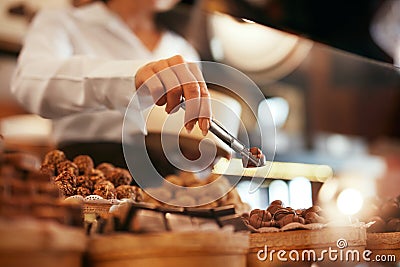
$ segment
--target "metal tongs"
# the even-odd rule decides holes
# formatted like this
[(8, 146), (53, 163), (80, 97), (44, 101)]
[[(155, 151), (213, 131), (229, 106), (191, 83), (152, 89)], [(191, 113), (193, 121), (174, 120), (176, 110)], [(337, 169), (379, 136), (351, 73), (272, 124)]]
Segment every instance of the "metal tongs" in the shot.
[[(217, 137), (231, 148), (236, 152), (239, 153), (242, 158), (243, 167), (247, 167), (249, 161), (251, 163), (256, 167), (260, 167), (266, 165), (265, 157), (258, 158), (251, 153), (249, 148), (239, 140), (235, 137), (218, 122), (214, 118), (210, 118), (210, 126), (209, 131), (213, 133)], [(183, 98), (179, 107), (185, 110), (186, 106)]]

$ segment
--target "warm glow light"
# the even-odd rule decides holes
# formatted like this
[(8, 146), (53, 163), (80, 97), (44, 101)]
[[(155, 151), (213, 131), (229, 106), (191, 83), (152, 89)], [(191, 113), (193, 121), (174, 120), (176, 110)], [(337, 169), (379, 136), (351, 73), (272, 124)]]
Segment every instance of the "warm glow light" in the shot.
[(311, 183), (307, 178), (303, 177), (297, 177), (290, 181), (289, 184), (290, 206), (295, 209), (307, 208), (311, 206), (312, 206), (312, 190)]
[(337, 206), (338, 208), (343, 214), (348, 215), (353, 215), (360, 211), (362, 207), (363, 203), (363, 199), (362, 195), (358, 190), (350, 188), (343, 190), (339, 195), (337, 199)]
[(281, 200), (284, 204), (285, 205), (289, 205), (289, 189), (287, 183), (281, 180), (274, 180), (269, 186), (269, 203), (270, 203), (275, 200)]

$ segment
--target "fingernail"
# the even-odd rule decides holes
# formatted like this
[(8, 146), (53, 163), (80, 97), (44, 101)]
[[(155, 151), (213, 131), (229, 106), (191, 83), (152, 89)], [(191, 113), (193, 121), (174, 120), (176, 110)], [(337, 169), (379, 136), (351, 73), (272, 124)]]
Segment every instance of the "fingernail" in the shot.
[(194, 124), (191, 123), (187, 123), (185, 127), (186, 130), (189, 135), (192, 131), (194, 127)]
[(202, 122), (202, 126), (201, 129), (202, 127), (202, 132), (203, 136), (206, 136), (208, 132), (209, 127), (210, 125), (209, 126), (209, 121), (208, 119), (204, 119)]

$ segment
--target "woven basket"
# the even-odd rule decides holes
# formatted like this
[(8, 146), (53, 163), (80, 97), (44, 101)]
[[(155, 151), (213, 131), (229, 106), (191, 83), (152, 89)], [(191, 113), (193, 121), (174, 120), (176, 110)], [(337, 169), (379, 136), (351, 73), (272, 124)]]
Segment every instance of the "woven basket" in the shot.
[(239, 233), (212, 231), (205, 232), (192, 232), (148, 234), (117, 234), (110, 236), (100, 236), (94, 237), (90, 240), (88, 253), (89, 257), (90, 266), (97, 267), (140, 267), (144, 266), (161, 267), (201, 267), (205, 266), (220, 267), (246, 267), (246, 255), (248, 251), (249, 237), (247, 233)]
[(92, 215), (96, 216), (97, 215), (102, 216), (108, 214), (110, 209), (113, 204), (109, 203), (89, 203), (85, 202), (83, 206), (83, 212), (85, 216), (89, 216)]

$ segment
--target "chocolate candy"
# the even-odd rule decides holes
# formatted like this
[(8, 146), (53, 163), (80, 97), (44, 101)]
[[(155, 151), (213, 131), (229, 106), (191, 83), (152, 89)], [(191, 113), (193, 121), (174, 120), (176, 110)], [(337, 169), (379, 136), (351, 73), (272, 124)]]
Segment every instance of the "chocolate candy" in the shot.
[(393, 218), (389, 220), (386, 225), (387, 231), (392, 232), (400, 232), (400, 218)]
[(69, 160), (65, 160), (57, 164), (56, 167), (57, 173), (59, 174), (65, 171), (66, 171), (70, 172), (76, 176), (77, 176), (79, 175), (79, 171), (77, 165)]
[(105, 199), (115, 199), (116, 197), (114, 189), (111, 189), (104, 188), (100, 189), (96, 189), (92, 192), (96, 195), (103, 197)]
[(54, 164), (45, 163), (47, 164), (42, 164), (39, 171), (43, 174), (52, 177), (56, 175), (56, 168)]
[(113, 172), (111, 174), (109, 180), (113, 183), (115, 187), (117, 187), (121, 185), (130, 185), (133, 179), (128, 170), (120, 168), (115, 168)]
[(57, 186), (61, 191), (64, 196), (66, 196), (66, 197), (75, 195), (76, 189), (76, 187), (69, 183), (64, 183), (61, 181), (56, 181), (55, 183)]
[(81, 175), (76, 177), (76, 184), (78, 187), (82, 187), (86, 188), (91, 191), (94, 189), (94, 185), (93, 181), (87, 176), (85, 175)]
[(53, 150), (49, 152), (45, 155), (43, 162), (43, 165), (55, 165), (61, 162), (66, 160), (66, 156), (65, 156), (64, 152), (63, 152), (59, 150)]
[(55, 179), (55, 183), (65, 196), (70, 196), (75, 195), (76, 189), (76, 176), (73, 174), (67, 171), (64, 171), (58, 175)]
[(304, 224), (304, 218), (301, 217), (296, 214), (292, 213), (286, 215), (278, 221), (277, 222), (277, 223), (281, 228), (286, 225), (293, 222), (296, 222)]
[(83, 187), (77, 187), (76, 192), (77, 195), (81, 195), (81, 196), (85, 197), (89, 195), (91, 195), (91, 190), (87, 189), (89, 188)]
[(370, 219), (370, 222), (374, 221), (375, 223), (371, 225), (371, 226), (367, 228), (367, 232), (373, 233), (384, 232), (386, 231), (386, 223), (382, 218), (378, 216), (375, 216)]
[[(250, 153), (258, 159), (262, 159), (260, 160), (265, 161), (265, 157), (262, 153), (262, 152), (259, 148), (255, 147), (251, 147), (250, 149)], [(246, 168), (247, 166), (247, 168), (252, 167), (256, 167), (256, 165), (250, 161), (249, 162), (248, 160)]]
[(136, 191), (134, 186), (126, 185), (121, 185), (117, 187), (115, 193), (116, 191), (116, 197), (119, 199), (127, 198), (129, 199), (133, 199), (133, 201), (136, 197)]
[(92, 184), (95, 184), (100, 181), (105, 180), (106, 178), (103, 173), (102, 171), (96, 169), (92, 169), (88, 175), (89, 179), (94, 183)]
[(77, 165), (79, 172), (80, 175), (86, 175), (90, 173), (94, 167), (94, 163), (91, 157), (87, 155), (79, 155), (73, 159), (73, 163), (74, 163)]
[(94, 186), (94, 189), (101, 190), (114, 190), (115, 188), (114, 186), (110, 181), (106, 180), (100, 180), (102, 181), (98, 181)]
[(105, 163), (105, 162), (100, 164), (95, 168), (98, 170), (102, 172), (107, 179), (108, 179), (112, 172), (115, 168), (115, 166), (109, 163)]

